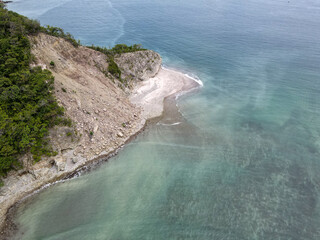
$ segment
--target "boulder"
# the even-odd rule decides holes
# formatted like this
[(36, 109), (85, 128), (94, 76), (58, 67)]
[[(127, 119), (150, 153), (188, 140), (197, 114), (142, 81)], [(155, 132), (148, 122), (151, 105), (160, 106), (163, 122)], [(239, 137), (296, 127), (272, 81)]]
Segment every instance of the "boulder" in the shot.
[(76, 164), (77, 163), (79, 159), (77, 158), (71, 158), (72, 163)]
[(61, 157), (57, 157), (55, 160), (55, 165), (57, 166), (57, 170), (59, 171), (63, 171), (65, 170), (66, 160), (65, 158)]
[(117, 136), (122, 138), (124, 136), (122, 132), (120, 130), (117, 134)]

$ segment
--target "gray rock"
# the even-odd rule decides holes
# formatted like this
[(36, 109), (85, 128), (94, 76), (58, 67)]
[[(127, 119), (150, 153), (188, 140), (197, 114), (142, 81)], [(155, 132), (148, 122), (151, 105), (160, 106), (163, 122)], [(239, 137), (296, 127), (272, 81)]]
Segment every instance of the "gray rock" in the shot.
[(141, 51), (121, 54), (121, 55), (116, 57), (115, 60), (122, 72), (122, 77), (126, 79), (131, 79), (143, 81), (153, 77), (158, 73), (161, 67), (162, 60), (159, 54), (151, 50), (147, 50), (145, 51)]
[(78, 158), (71, 158), (72, 163), (76, 164), (79, 160)]
[(59, 171), (63, 171), (65, 170), (66, 160), (65, 158), (61, 157), (57, 157), (55, 160), (55, 165), (57, 166), (57, 170)]

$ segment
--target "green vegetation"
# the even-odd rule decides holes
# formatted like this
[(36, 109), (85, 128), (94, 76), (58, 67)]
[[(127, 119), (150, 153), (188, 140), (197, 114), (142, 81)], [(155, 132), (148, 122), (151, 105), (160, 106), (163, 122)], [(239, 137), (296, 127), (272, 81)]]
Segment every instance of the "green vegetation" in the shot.
[(60, 89), (64, 92), (66, 92), (68, 91), (64, 88), (62, 88)]
[(58, 105), (52, 93), (54, 89), (54, 78), (49, 70), (43, 70), (39, 67), (31, 69), (29, 65), (32, 59), (30, 48), (30, 43), (26, 35), (33, 34), (45, 31), (47, 33), (63, 35), (72, 41), (71, 36), (65, 34), (61, 31), (55, 32), (52, 27), (48, 28), (40, 27), (39, 21), (31, 20), (14, 12), (8, 10), (0, 6), (0, 176), (4, 176), (9, 170), (20, 167), (18, 157), (23, 154), (30, 153), (33, 157), (33, 161), (39, 161), (42, 155), (54, 155), (46, 137), (48, 134), (48, 129), (58, 124), (71, 125), (71, 121), (63, 117), (64, 109)]
[(147, 49), (145, 49), (144, 50), (140, 44), (136, 44), (129, 46), (128, 46), (125, 44), (118, 44), (114, 46), (111, 50), (114, 54), (119, 54), (131, 52), (143, 51)]
[(108, 68), (108, 72), (112, 74), (114, 76), (120, 79), (121, 79), (121, 71), (117, 64), (116, 63), (113, 59), (112, 57), (110, 60), (109, 58), (108, 64), (109, 62)]
[(94, 132), (93, 134), (93, 131), (90, 131), (90, 136), (93, 136)]
[(114, 48), (108, 49), (110, 48), (95, 46), (93, 45), (88, 47), (94, 50), (101, 52), (105, 54), (109, 57), (114, 58), (115, 55), (118, 54), (126, 53), (131, 52), (144, 51), (147, 49), (141, 48), (143, 47), (139, 44), (135, 44), (131, 46), (127, 46), (126, 44), (118, 44), (113, 47)]
[(52, 67), (56, 66), (55, 65), (55, 64), (52, 60), (50, 63), (51, 68)]

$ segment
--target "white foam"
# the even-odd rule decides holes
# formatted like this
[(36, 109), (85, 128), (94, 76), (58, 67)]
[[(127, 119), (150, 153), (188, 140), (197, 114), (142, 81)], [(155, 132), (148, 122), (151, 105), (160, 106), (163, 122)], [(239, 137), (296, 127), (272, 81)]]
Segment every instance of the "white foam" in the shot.
[(177, 123), (167, 124), (163, 123), (159, 123), (156, 125), (170, 126), (174, 126), (179, 125), (183, 122), (175, 122)]
[(180, 97), (186, 94), (187, 93), (189, 92), (187, 91), (183, 91), (179, 92), (178, 94), (176, 94), (175, 98), (176, 100)]
[(195, 75), (193, 76), (188, 75), (190, 74), (184, 74), (185, 76), (193, 80), (198, 83), (202, 88), (204, 84), (203, 83), (200, 79), (200, 78)]
[(203, 87), (204, 85), (203, 83), (197, 75), (193, 74), (189, 75), (191, 74), (181, 72), (181, 71), (174, 69), (171, 68), (166, 66), (167, 65), (162, 65), (162, 67), (163, 69), (173, 71), (178, 72), (182, 74), (188, 78), (198, 83), (200, 87)]

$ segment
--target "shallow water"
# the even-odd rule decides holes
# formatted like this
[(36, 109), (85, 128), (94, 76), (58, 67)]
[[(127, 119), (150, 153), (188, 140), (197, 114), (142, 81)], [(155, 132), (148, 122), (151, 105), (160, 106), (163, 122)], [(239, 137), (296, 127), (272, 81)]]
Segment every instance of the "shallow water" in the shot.
[(9, 8), (38, 19), (43, 23), (63, 27), (84, 43), (111, 46), (115, 43), (142, 43), (144, 47), (156, 50), (163, 56), (165, 65), (199, 77), (204, 83), (204, 87), (195, 95), (179, 98), (179, 108), (185, 120), (175, 125), (157, 124), (149, 128), (107, 163), (93, 172), (50, 188), (35, 196), (18, 210), (17, 221), (21, 226), (17, 239), (252, 239), (320, 239), (319, 191), (320, 183), (320, 31), (320, 3), (315, 0), (302, 1), (250, 0), (246, 1), (226, 0), (157, 0), (153, 1), (137, 0), (81, 0), (57, 1), (23, 0), (11, 4)]

